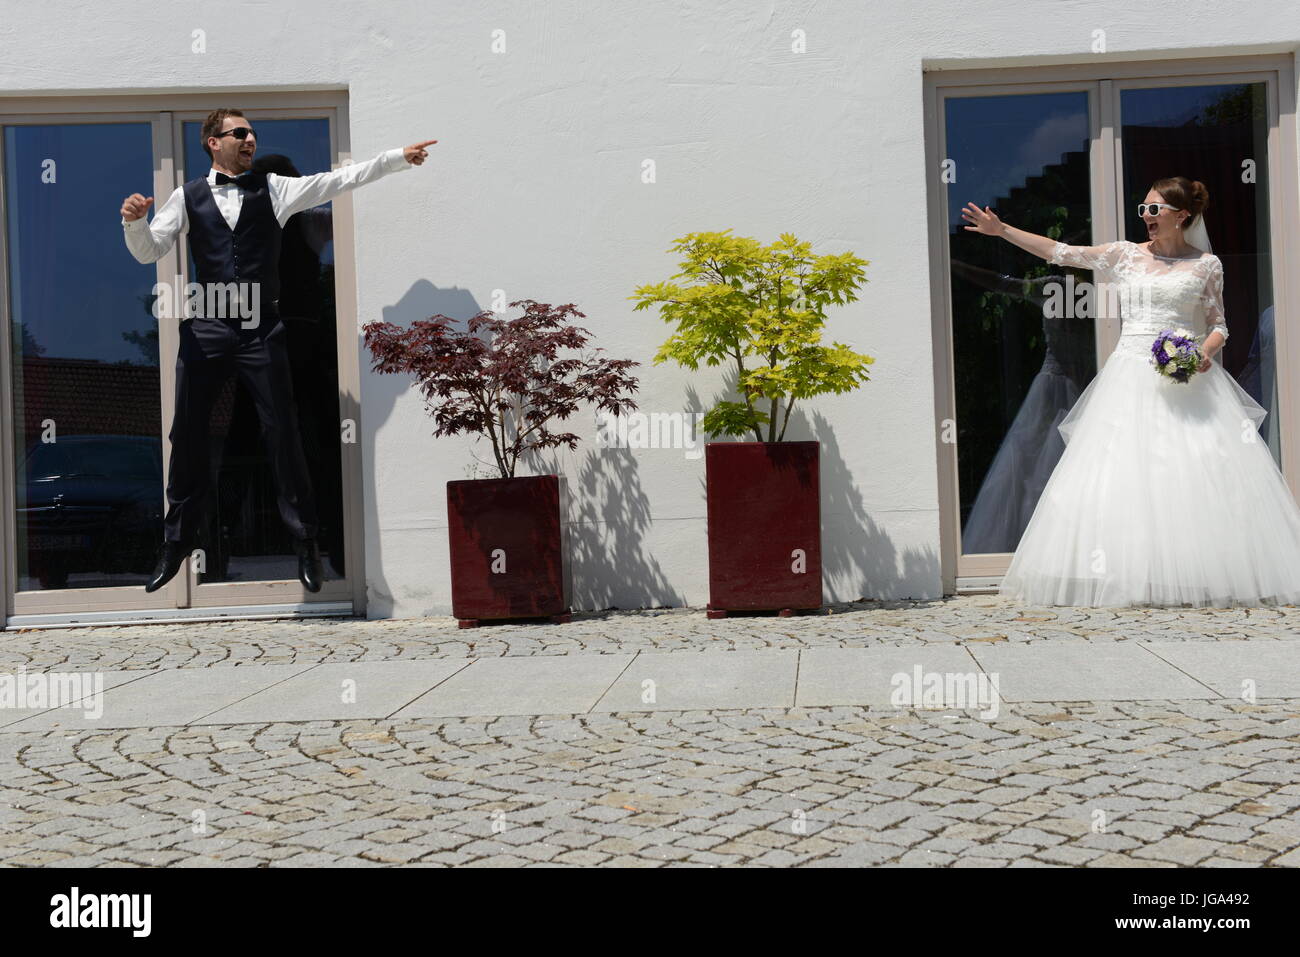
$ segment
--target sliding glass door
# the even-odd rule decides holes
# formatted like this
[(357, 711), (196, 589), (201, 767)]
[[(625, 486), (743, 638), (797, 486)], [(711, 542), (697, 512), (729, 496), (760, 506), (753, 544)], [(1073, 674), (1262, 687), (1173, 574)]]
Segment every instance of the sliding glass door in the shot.
[(959, 180), (948, 192), (953, 343), (962, 545), (964, 553), (1012, 552), (1064, 447), (1056, 427), (1096, 372), (1093, 322), (1089, 317), (1050, 317), (1044, 306), (1046, 285), (1061, 278), (1062, 270), (1000, 239), (964, 230), (961, 209), (970, 201), (995, 208), (1005, 220), (1025, 230), (1074, 242), (1089, 242), (1091, 209), (1088, 97), (1084, 91), (952, 99), (945, 110), (947, 150)]
[(932, 210), (943, 256), (936, 323), (939, 448), (946, 581), (977, 591), (993, 587), (1007, 566), (1064, 447), (1057, 427), (1118, 341), (1119, 316), (1107, 314), (1104, 297), (1090, 310), (1054, 308), (1061, 300), (1044, 292), (1065, 289), (1064, 302), (1081, 302), (1069, 292), (1094, 278), (1089, 272), (1055, 266), (1000, 239), (968, 231), (959, 211), (969, 202), (990, 207), (1014, 226), (1077, 246), (1147, 238), (1136, 207), (1156, 179), (1180, 175), (1206, 183), (1211, 197), (1206, 220), (1213, 251), (1223, 261), (1229, 341), (1222, 354), (1223, 367), (1269, 412), (1259, 432), (1295, 490), (1300, 467), (1287, 446), (1296, 444), (1295, 425), (1282, 397), (1295, 394), (1294, 363), (1283, 360), (1300, 334), (1278, 329), (1275, 253), (1284, 230), (1294, 228), (1273, 188), (1284, 118), (1294, 131), (1294, 106), (1283, 116), (1279, 72), (1198, 75), (1080, 78), (1073, 81), (963, 84), (955, 77), (932, 83), (931, 155), (936, 185)]
[(1145, 241), (1145, 229), (1136, 209), (1155, 179), (1178, 174), (1205, 183), (1211, 199), (1205, 216), (1213, 250), (1223, 263), (1225, 312), (1230, 335), (1222, 353), (1223, 366), (1268, 413), (1258, 429), (1280, 466), (1282, 459), (1282, 441), (1290, 413), (1278, 403), (1269, 183), (1270, 168), (1267, 159), (1269, 125), (1267, 85), (1262, 82), (1195, 85), (1124, 86), (1119, 89), (1120, 152), (1123, 183), (1120, 212), (1125, 237), (1135, 242)]
[(5, 126), (4, 131), (4, 182), (11, 421), (13, 492), (13, 582), (18, 592), (83, 591), (144, 585), (162, 534), (162, 453), (158, 335), (150, 307), (156, 267), (138, 263), (124, 246), (118, 210), (125, 195), (149, 188), (148, 177), (153, 164), (152, 125), (148, 121)]
[[(161, 591), (144, 593), (162, 540), (180, 316), (156, 303), (161, 286), (180, 290), (193, 276), (184, 238), (157, 263), (139, 264), (125, 246), (119, 212), (126, 195), (154, 196), (152, 216), (175, 188), (210, 169), (199, 135), (209, 106), (190, 96), (185, 112), (110, 110), (73, 114), (32, 112), (0, 115), (0, 281), (0, 312), (7, 340), (0, 349), (0, 471), (4, 479), (0, 538), (5, 617), (14, 624), (196, 609), (349, 612), (357, 594), (346, 556), (359, 545), (346, 526), (359, 512), (348, 504), (357, 450), (341, 441), (341, 399), (353, 376), (339, 374), (340, 341), (355, 353), (355, 345), (339, 336), (335, 296), (334, 206), (351, 222), (347, 198), (298, 215), (286, 225), (281, 261), (282, 302), (302, 439), (319, 503), (324, 583), (320, 593), (307, 593), (297, 578), (297, 560), (279, 514), (258, 420), (242, 385), (232, 377), (212, 409), (213, 475), (204, 534), (192, 561)], [(341, 154), (337, 107), (269, 107), (245, 111), (259, 133), (259, 160), (289, 164), (302, 175), (330, 170)]]

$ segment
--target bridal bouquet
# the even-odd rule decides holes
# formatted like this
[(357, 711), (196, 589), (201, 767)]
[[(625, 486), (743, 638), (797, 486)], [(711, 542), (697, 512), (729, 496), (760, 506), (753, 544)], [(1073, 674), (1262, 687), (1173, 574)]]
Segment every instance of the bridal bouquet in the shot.
[(1185, 383), (1195, 374), (1202, 361), (1202, 356), (1199, 349), (1199, 339), (1189, 330), (1181, 327), (1176, 329), (1167, 328), (1161, 331), (1152, 344), (1152, 362), (1157, 372), (1176, 382)]

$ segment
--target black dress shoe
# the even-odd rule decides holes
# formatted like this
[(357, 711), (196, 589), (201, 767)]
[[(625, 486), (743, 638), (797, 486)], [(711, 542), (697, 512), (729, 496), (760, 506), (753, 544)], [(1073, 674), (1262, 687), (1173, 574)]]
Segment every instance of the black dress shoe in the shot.
[(317, 592), (321, 589), (322, 573), (321, 561), (318, 544), (315, 538), (295, 540), (295, 549), (298, 555), (298, 569), (299, 579), (307, 590), (311, 592)]
[(165, 540), (159, 554), (156, 566), (151, 579), (145, 586), (146, 592), (153, 592), (159, 589), (174, 577), (179, 570), (191, 551), (191, 546), (181, 542)]

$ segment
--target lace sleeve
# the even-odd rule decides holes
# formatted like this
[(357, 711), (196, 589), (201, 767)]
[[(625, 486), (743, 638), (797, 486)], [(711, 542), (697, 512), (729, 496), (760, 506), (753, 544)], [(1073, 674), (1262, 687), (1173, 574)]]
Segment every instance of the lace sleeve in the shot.
[(1221, 262), (1216, 256), (1210, 260), (1210, 265), (1205, 284), (1199, 296), (1200, 301), (1206, 310), (1207, 334), (1217, 331), (1223, 336), (1225, 341), (1229, 337), (1224, 313), (1223, 298), (1224, 275)]
[(1122, 248), (1122, 242), (1116, 242), (1095, 246), (1073, 246), (1057, 241), (1048, 260), (1050, 263), (1092, 270), (1099, 272), (1107, 272), (1115, 266)]

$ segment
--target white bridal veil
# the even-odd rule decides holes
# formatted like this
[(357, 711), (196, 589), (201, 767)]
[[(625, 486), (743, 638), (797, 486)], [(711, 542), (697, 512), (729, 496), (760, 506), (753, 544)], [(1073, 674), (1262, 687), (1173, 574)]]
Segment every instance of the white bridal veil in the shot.
[(1201, 212), (1193, 226), (1185, 230), (1184, 237), (1188, 243), (1208, 253), (1212, 251), (1207, 231), (1204, 224), (1205, 214)]

